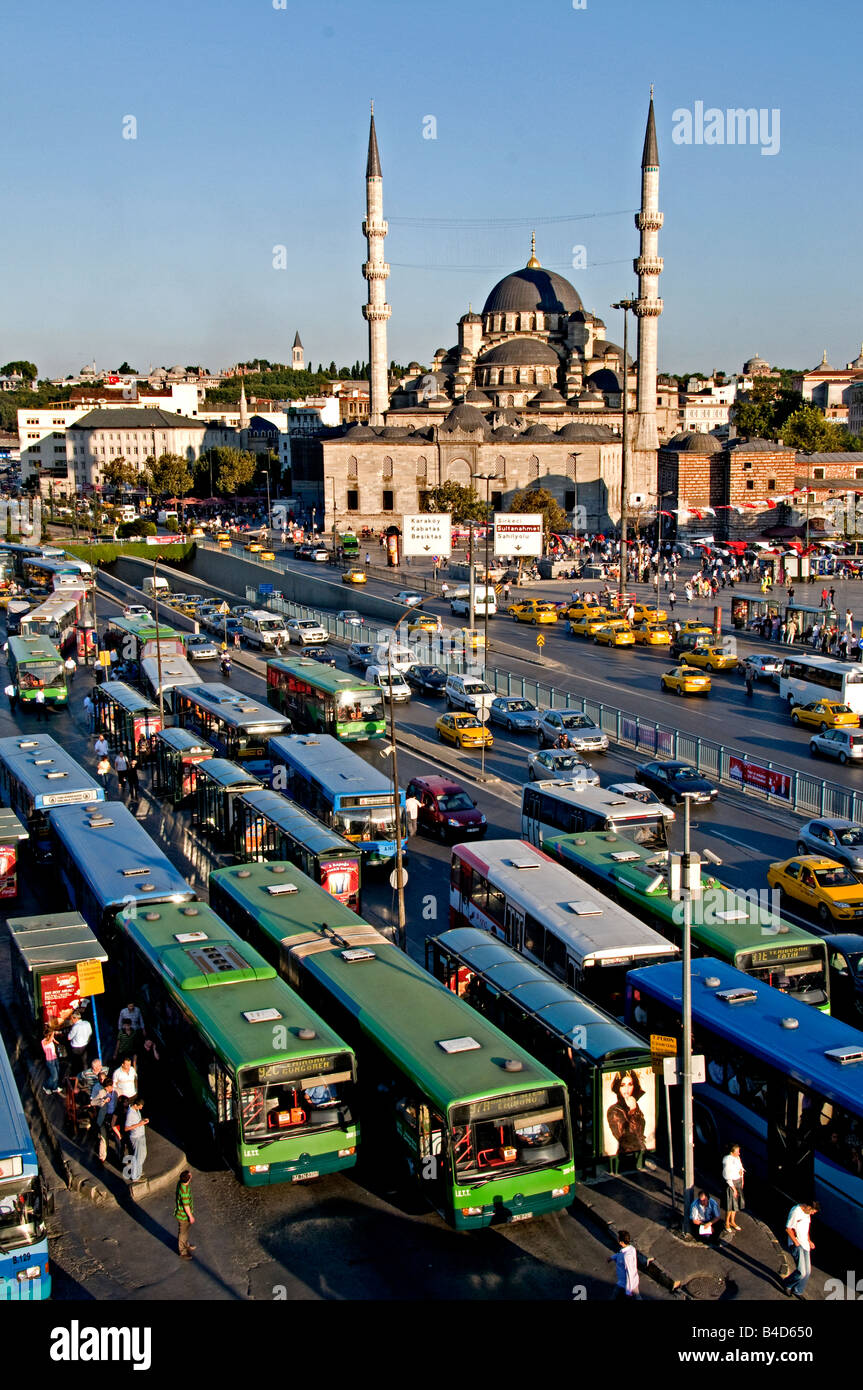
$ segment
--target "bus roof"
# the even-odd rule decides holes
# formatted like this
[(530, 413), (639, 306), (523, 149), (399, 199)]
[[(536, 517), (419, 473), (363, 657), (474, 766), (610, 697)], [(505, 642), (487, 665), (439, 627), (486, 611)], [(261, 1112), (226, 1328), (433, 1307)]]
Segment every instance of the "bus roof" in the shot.
[(239, 800), (254, 813), (265, 817), (279, 828), (296, 837), (313, 853), (323, 853), (347, 850), (359, 853), (358, 847), (345, 839), (334, 830), (325, 826), (313, 816), (279, 793), (268, 788), (243, 793)]
[(58, 971), (73, 969), (80, 962), (94, 960), (105, 962), (109, 958), (79, 912), (65, 912), (8, 919), (10, 940), (16, 948), (27, 971), (54, 968)]
[(28, 661), (63, 661), (60, 653), (47, 636), (41, 634), (13, 636), (8, 639), (10, 655), (14, 657), (16, 666)]
[(143, 640), (155, 640), (158, 634), (159, 641), (174, 638), (182, 639), (190, 634), (181, 632), (171, 627), (166, 623), (159, 622), (158, 632), (152, 616), (144, 617), (139, 615), (130, 617), (121, 616), (112, 619), (110, 626), (116, 630), (134, 635)]
[(387, 793), (392, 798), (393, 782), (383, 772), (371, 766), (362, 758), (331, 735), (325, 734), (308, 735), (292, 734), (269, 739), (268, 750), (272, 761), (277, 764), (280, 760), (308, 772), (329, 793), (346, 796)]
[(4, 1044), (0, 1038), (0, 1158), (20, 1156), (23, 1160), (23, 1177), (33, 1177), (38, 1169), (36, 1153), (23, 1110), (20, 1097)]
[[(399, 1065), (409, 1065), (423, 1089), (445, 1112), (451, 1105), (562, 1082), (547, 1070), (338, 900), (297, 870), (290, 871), (290, 882), (298, 891), (289, 893), (282, 874), (276, 877), (272, 863), (256, 863), (214, 871), (209, 882), (248, 910), (255, 923), (280, 951), (295, 953), (302, 966), (330, 994), (337, 998), (377, 1047)], [(345, 941), (373, 952), (372, 958), (345, 960)], [(441, 1044), (463, 1041), (467, 1037), (480, 1046), (448, 1051)], [(523, 1063), (517, 1074), (503, 1071), (502, 1062), (507, 1057)], [(329, 949), (320, 945), (328, 938), (324, 926), (337, 935)], [(268, 891), (275, 881), (281, 891), (275, 896)]]
[(275, 734), (290, 725), (290, 720), (285, 716), (279, 715), (269, 706), (258, 701), (253, 697), (219, 683), (189, 684), (176, 687), (179, 694), (188, 698), (203, 709), (229, 724), (240, 729), (248, 729), (253, 732), (272, 730)]
[(160, 730), (155, 736), (157, 742), (162, 743), (172, 750), (179, 753), (208, 751), (212, 752), (211, 745), (204, 739), (188, 730), (177, 727)]
[(177, 901), (193, 900), (196, 896), (182, 876), (143, 828), (133, 813), (122, 802), (108, 802), (93, 811), (74, 805), (60, 807), (51, 814), (52, 831), (76, 861), (80, 872), (92, 891), (102, 911), (116, 906), (118, 910), (130, 901), (142, 904), (167, 899)]
[(433, 938), (482, 976), (520, 1008), (536, 1017), (548, 1029), (571, 1047), (577, 1029), (584, 1029), (585, 1041), (578, 1045), (579, 1052), (596, 1062), (647, 1053), (644, 1041), (601, 1009), (550, 976), (544, 969), (527, 961), (514, 949), (476, 928), (453, 928)]
[(507, 896), (535, 918), (541, 914), (542, 922), (576, 950), (580, 958), (613, 959), (621, 956), (658, 955), (675, 956), (678, 948), (640, 921), (634, 915), (593, 888), (575, 881), (570, 871), (524, 841), (515, 839), (485, 841), (481, 846), (455, 845), (452, 854), (477, 869), (486, 878), (491, 877)]
[(669, 822), (675, 819), (674, 810), (660, 803), (644, 803), (577, 780), (571, 782), (559, 782), (549, 779), (525, 784), (524, 793), (535, 785), (562, 801), (583, 807), (590, 811), (607, 815), (609, 819), (622, 822), (655, 820), (661, 818)]
[[(591, 872), (619, 890), (630, 901), (672, 924), (680, 905), (670, 899), (668, 887), (668, 855), (665, 851), (653, 852), (608, 832), (591, 832), (578, 835), (553, 835), (544, 837), (543, 845), (552, 855)], [(698, 939), (709, 949), (737, 951), (768, 949), (772, 946), (814, 945), (820, 940), (814, 934), (772, 913), (768, 913), (742, 891), (724, 885), (718, 879), (701, 873), (702, 903), (707, 909), (697, 927)]]
[(0, 760), (7, 770), (9, 776), (17, 780), (36, 809), (44, 809), (77, 803), (88, 805), (106, 800), (104, 789), (68, 752), (47, 735), (33, 739), (18, 736), (0, 739)]
[(341, 671), (307, 657), (298, 655), (268, 659), (266, 667), (303, 677), (318, 690), (328, 694), (354, 693), (378, 693), (378, 688), (348, 672)]
[(182, 684), (187, 685), (191, 679), (195, 678), (196, 673), (191, 663), (173, 654), (161, 656), (161, 661), (156, 657), (145, 657), (141, 662), (141, 671), (154, 691), (159, 692), (159, 668), (161, 664), (161, 687), (163, 691), (170, 689)]
[[(294, 1057), (351, 1051), (335, 1032), (279, 978), (276, 972), (253, 947), (239, 937), (204, 903), (185, 905), (165, 903), (131, 920), (119, 919), (125, 932), (217, 1048), (235, 1068), (282, 1062)], [(280, 1024), (280, 1046), (275, 1048), (273, 1023)], [(301, 1039), (299, 1030), (314, 1029), (315, 1039)], [(265, 1010), (267, 1017), (261, 1020), (247, 1016)], [(188, 934), (196, 938), (190, 941), (181, 939)]]
[(213, 757), (201, 761), (196, 766), (197, 773), (208, 778), (217, 785), (232, 790), (252, 790), (261, 787), (260, 780), (230, 760), (217, 757)]
[[(828, 1015), (715, 958), (702, 957), (692, 962), (692, 1006), (694, 1023), (710, 1028), (757, 1059), (786, 1073), (803, 1086), (815, 1090), (833, 1102), (863, 1117), (863, 1034), (850, 1025)], [(682, 966), (678, 961), (631, 970), (627, 977), (630, 984), (677, 1011), (681, 1010)], [(843, 1063), (827, 1054), (836, 1049), (849, 1049), (855, 1059)], [(742, 1002), (731, 1002), (719, 996), (730, 990), (746, 991)]]

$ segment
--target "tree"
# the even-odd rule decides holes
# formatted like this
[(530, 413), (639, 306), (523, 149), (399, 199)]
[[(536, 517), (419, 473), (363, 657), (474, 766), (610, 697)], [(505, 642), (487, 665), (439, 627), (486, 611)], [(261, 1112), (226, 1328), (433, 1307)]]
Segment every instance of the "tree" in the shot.
[(568, 528), (568, 519), (565, 512), (551, 492), (543, 488), (532, 487), (517, 492), (509, 504), (508, 510), (519, 513), (543, 513), (543, 536), (544, 546), (547, 545), (550, 533), (557, 533)]
[(118, 456), (103, 465), (101, 471), (104, 485), (114, 490), (115, 495), (119, 493), (122, 488), (133, 486), (139, 479), (138, 470), (122, 456)]
[(488, 514), (486, 504), (473, 487), (467, 487), (452, 480), (430, 490), (422, 496), (422, 507), (425, 512), (452, 513), (452, 524), (465, 524), (472, 521), (485, 525)]
[(207, 464), (212, 463), (216, 490), (223, 496), (233, 495), (251, 483), (257, 469), (257, 458), (253, 453), (232, 447), (218, 447), (207, 451)]
[(118, 369), (118, 374), (137, 374), (137, 369), (131, 366), (125, 359), (123, 363)]
[(150, 484), (152, 492), (159, 497), (183, 497), (191, 491), (193, 484), (193, 479), (186, 460), (182, 455), (165, 452), (151, 462), (149, 466)]
[(848, 443), (852, 438), (843, 428), (827, 420), (817, 407), (810, 405), (804, 405), (788, 417), (783, 430), (783, 440), (789, 446), (805, 451), (836, 451), (855, 448), (854, 443)]
[(35, 364), (26, 360), (17, 360), (6, 363), (0, 370), (0, 375), (10, 376), (13, 375), (21, 375), (26, 382), (35, 382), (38, 377), (38, 372)]

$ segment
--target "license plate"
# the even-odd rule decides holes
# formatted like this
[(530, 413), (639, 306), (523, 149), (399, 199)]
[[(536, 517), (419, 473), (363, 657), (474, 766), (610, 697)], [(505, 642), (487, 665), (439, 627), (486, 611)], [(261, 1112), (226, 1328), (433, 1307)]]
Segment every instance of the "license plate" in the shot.
[(292, 1175), (292, 1182), (301, 1182), (316, 1178), (321, 1175), (319, 1171), (312, 1171), (303, 1173)]
[(510, 1216), (511, 1222), (518, 1222), (532, 1219), (532, 1213), (521, 1213)]

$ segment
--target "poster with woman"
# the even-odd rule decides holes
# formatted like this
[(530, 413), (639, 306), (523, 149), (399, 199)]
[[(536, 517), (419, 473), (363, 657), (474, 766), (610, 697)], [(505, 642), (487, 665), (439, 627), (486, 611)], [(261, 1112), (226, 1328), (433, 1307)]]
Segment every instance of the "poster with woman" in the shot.
[(602, 1079), (603, 1155), (614, 1158), (651, 1151), (655, 1148), (656, 1110), (656, 1077), (651, 1066), (606, 1073)]

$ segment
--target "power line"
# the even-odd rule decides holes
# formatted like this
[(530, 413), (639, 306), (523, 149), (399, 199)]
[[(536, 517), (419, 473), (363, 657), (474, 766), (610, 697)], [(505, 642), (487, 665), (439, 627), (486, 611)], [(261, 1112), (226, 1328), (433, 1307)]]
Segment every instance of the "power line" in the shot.
[[(439, 263), (406, 263), (391, 261), (390, 265), (395, 268), (405, 268), (418, 270), (451, 271), (479, 273), (496, 273), (500, 271), (512, 272), (511, 264), (492, 266), (487, 264), (477, 265), (458, 265)], [(578, 269), (588, 270), (599, 267), (626, 264), (631, 264), (632, 256), (620, 259), (603, 261), (594, 261)], [(545, 264), (544, 268), (563, 272), (573, 270), (572, 264), (556, 263)]]
[(505, 228), (529, 228), (587, 220), (631, 215), (637, 212), (639, 208), (629, 208), (623, 210), (585, 213), (547, 217), (468, 219), (439, 218), (404, 216), (388, 216), (389, 225), (446, 227), (453, 228), (478, 229), (490, 227)]

